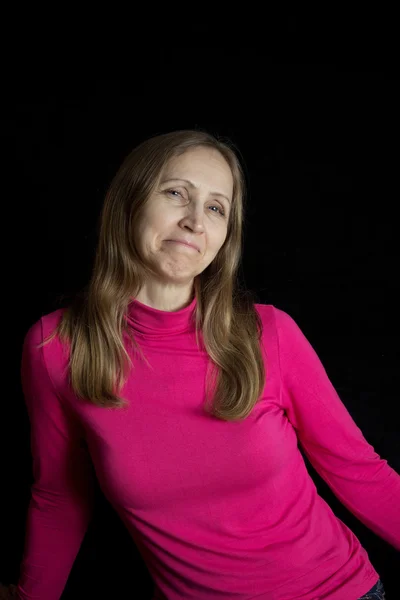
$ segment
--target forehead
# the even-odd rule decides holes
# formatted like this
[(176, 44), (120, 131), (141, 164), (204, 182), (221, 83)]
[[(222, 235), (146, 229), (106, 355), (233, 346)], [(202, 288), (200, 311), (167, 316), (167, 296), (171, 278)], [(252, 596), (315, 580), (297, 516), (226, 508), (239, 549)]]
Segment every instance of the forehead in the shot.
[(167, 163), (161, 173), (162, 178), (183, 175), (201, 179), (210, 178), (216, 181), (218, 180), (220, 184), (232, 188), (233, 184), (233, 175), (229, 164), (220, 152), (216, 148), (202, 147), (191, 148), (178, 155), (171, 158)]

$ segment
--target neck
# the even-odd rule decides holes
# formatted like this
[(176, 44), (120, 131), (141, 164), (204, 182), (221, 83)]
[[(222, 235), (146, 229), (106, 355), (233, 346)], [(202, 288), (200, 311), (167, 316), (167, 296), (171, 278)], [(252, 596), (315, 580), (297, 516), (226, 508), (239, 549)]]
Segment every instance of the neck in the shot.
[(174, 288), (162, 287), (151, 285), (144, 285), (135, 298), (135, 299), (144, 304), (155, 309), (170, 312), (179, 310), (189, 305), (194, 297), (194, 289), (193, 285), (189, 288)]

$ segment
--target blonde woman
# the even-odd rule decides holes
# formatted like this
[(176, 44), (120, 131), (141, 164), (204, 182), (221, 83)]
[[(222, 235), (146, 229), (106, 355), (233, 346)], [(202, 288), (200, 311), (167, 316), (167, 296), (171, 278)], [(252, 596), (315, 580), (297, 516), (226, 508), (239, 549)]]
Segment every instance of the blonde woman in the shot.
[(34, 482), (28, 511), (25, 548), (16, 593), (19, 599), (57, 600), (61, 596), (92, 516), (94, 478), (132, 536), (155, 583), (154, 599), (180, 600), (253, 599), (262, 600), (356, 600), (360, 598), (384, 598), (383, 585), (358, 539), (318, 494), (299, 450), (299, 445), (342, 503), (375, 533), (400, 550), (400, 476), (374, 451), (336, 393), (318, 356), (294, 320), (279, 307), (255, 302), (238, 284), (237, 275), (241, 259), (245, 204), (244, 178), (238, 155), (231, 144), (201, 131), (176, 131), (145, 140), (125, 159), (108, 189), (102, 211), (93, 273), (87, 285), (70, 305), (46, 315), (31, 326), (24, 340), (21, 377), (31, 427)]

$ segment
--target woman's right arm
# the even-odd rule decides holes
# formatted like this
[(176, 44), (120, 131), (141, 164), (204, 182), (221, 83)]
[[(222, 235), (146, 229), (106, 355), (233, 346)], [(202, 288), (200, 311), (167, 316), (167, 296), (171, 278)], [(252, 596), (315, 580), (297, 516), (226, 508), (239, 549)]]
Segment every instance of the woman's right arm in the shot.
[(94, 473), (90, 457), (82, 437), (82, 431), (55, 388), (46, 366), (45, 352), (51, 352), (52, 341), (47, 347), (35, 348), (43, 339), (43, 317), (31, 327), (25, 337), (22, 351), (21, 374), (22, 388), (30, 422), (31, 448), (33, 472), (33, 483), (31, 487), (31, 496), (27, 512), (25, 542), (16, 594), (18, 600), (59, 600), (92, 517), (94, 496)]

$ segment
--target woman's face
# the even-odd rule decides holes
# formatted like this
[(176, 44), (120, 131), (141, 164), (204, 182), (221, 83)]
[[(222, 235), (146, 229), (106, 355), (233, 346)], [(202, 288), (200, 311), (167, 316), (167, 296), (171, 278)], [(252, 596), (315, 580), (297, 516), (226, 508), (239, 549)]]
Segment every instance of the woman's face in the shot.
[[(169, 162), (161, 176), (160, 183), (146, 204), (142, 218), (136, 230), (136, 242), (140, 255), (147, 265), (151, 267), (159, 279), (168, 285), (192, 283), (195, 276), (202, 272), (213, 260), (225, 241), (233, 193), (233, 177), (229, 165), (217, 150), (205, 147), (199, 147), (187, 151)], [(170, 240), (180, 239), (195, 245), (196, 249)]]

